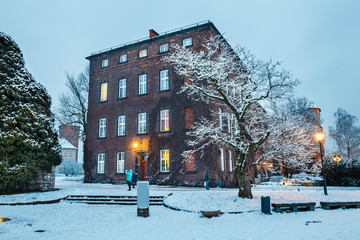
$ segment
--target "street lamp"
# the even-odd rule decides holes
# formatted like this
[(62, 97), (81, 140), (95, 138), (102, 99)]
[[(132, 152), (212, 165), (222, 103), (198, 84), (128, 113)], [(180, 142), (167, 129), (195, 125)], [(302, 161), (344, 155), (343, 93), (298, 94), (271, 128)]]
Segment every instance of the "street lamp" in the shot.
[(324, 194), (327, 195), (328, 195), (327, 192), (327, 188), (325, 174), (324, 170), (323, 157), (323, 148), (322, 143), (324, 139), (324, 134), (321, 132), (320, 132), (315, 135), (318, 142), (319, 142), (320, 148), (321, 161), (322, 167), (323, 178)]

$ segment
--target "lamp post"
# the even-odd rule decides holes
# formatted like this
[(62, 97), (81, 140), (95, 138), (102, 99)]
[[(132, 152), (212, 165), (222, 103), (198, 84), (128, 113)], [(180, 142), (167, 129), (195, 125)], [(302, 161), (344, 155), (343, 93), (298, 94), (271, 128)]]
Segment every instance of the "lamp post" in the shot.
[(323, 148), (322, 143), (324, 139), (324, 134), (321, 132), (320, 132), (316, 134), (316, 138), (319, 143), (320, 147), (321, 162), (322, 166), (323, 179), (324, 193), (325, 195), (329, 195), (327, 193), (327, 188), (325, 174), (323, 160)]

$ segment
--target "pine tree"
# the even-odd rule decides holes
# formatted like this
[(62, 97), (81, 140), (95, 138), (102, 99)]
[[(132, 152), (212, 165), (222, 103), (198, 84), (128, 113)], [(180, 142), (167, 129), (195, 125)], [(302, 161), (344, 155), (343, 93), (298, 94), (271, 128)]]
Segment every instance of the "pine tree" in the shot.
[(50, 172), (53, 166), (60, 164), (61, 159), (57, 133), (54, 129), (54, 117), (50, 109), (51, 103), (51, 99), (44, 87), (35, 81), (31, 74), (26, 69), (22, 53), (20, 49), (10, 36), (0, 32), (0, 193), (19, 192), (27, 189), (29, 182), (33, 180), (39, 172)]

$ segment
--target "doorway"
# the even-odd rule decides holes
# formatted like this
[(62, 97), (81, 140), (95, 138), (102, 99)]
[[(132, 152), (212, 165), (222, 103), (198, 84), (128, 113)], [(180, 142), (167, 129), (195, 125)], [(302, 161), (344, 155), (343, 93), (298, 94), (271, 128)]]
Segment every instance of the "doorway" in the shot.
[(140, 165), (139, 173), (140, 177), (140, 180), (145, 181), (149, 180), (148, 179), (148, 174), (147, 176), (148, 168), (147, 157), (147, 153), (145, 152), (137, 152), (137, 155), (135, 160), (136, 164), (136, 165)]

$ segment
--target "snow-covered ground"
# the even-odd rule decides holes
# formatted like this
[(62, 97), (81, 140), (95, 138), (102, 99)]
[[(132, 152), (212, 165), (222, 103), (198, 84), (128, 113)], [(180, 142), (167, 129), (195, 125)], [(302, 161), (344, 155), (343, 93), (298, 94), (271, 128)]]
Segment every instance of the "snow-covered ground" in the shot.
[[(74, 239), (78, 240), (87, 239), (160, 239), (360, 239), (360, 209), (334, 210), (324, 210), (317, 207), (315, 211), (266, 215), (260, 213), (260, 196), (271, 196), (271, 202), (291, 202), (314, 201), (319, 205), (319, 201), (360, 201), (360, 188), (328, 187), (329, 196), (324, 196), (322, 187), (295, 187), (274, 185), (259, 185), (253, 188), (254, 200), (238, 199), (236, 189), (212, 189), (208, 191), (201, 188), (169, 187), (150, 186), (150, 195), (162, 195), (167, 196), (172, 193), (165, 201), (167, 205), (188, 211), (175, 211), (162, 206), (150, 206), (150, 217), (146, 218), (137, 217), (136, 206), (102, 205), (92, 205), (63, 202), (55, 204), (15, 206), (0, 206), (0, 216), (12, 219), (8, 222), (0, 222), (0, 240), (31, 239)], [(135, 195), (136, 191), (126, 191), (127, 186), (123, 185), (99, 184), (83, 184), (80, 177), (66, 178), (57, 176), (56, 185), (61, 190), (44, 193), (34, 193), (0, 196), (0, 203), (27, 202), (49, 200), (65, 197), (70, 194), (112, 195)], [(225, 213), (218, 217), (209, 219), (201, 216), (199, 210), (216, 210), (218, 209)], [(244, 212), (240, 214), (232, 214), (228, 212)], [(35, 232), (42, 229), (45, 232)]]

